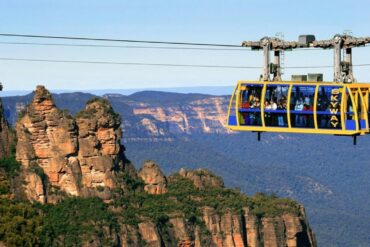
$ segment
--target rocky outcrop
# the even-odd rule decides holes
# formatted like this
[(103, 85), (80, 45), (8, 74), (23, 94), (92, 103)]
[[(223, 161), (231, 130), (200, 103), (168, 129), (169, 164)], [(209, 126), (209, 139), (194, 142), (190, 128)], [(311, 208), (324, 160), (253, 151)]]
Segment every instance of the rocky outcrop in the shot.
[(180, 168), (179, 174), (180, 176), (188, 179), (191, 180), (198, 189), (204, 189), (208, 187), (222, 187), (224, 186), (223, 181), (220, 177), (215, 176), (214, 174), (209, 171), (204, 169), (190, 170), (186, 170), (182, 168), (181, 170)]
[[(284, 213), (273, 216), (256, 214), (250, 207), (246, 206), (240, 210), (231, 209), (221, 210), (211, 206), (203, 206), (200, 211), (200, 218), (203, 223), (194, 223), (194, 219), (190, 220), (186, 217), (184, 213), (175, 213), (169, 214), (168, 220), (159, 224), (153, 224), (153, 221), (146, 219), (142, 220), (135, 228), (124, 226), (124, 236), (120, 237), (124, 239), (130, 236), (131, 246), (140, 246), (139, 242), (146, 243), (146, 246), (167, 246), (200, 247), (204, 246), (225, 247), (278, 247), (283, 246), (290, 247), (317, 246), (314, 236), (308, 224), (303, 206), (301, 206), (295, 211), (287, 211)], [(220, 194), (224, 189), (222, 179), (214, 175), (210, 171), (204, 170), (182, 170), (168, 179), (168, 184), (175, 183), (177, 179), (183, 179), (191, 181), (197, 189), (203, 193), (207, 193), (207, 190), (218, 189)], [(159, 184), (153, 181), (163, 181), (163, 175), (158, 166), (151, 162), (146, 162), (139, 173), (147, 187)], [(149, 187), (148, 192), (152, 194), (156, 194), (157, 189), (151, 190), (154, 187)], [(193, 199), (198, 202), (202, 201), (202, 196)], [(170, 197), (162, 200), (178, 200)], [(127, 243), (122, 246), (129, 246)]]
[(308, 246), (317, 246), (313, 235), (310, 229), (308, 229), (304, 217), (291, 214), (287, 214), (277, 217), (273, 217), (259, 218), (249, 212), (249, 208), (245, 208), (242, 213), (236, 213), (228, 212), (224, 214), (217, 214), (214, 209), (208, 207), (203, 210), (203, 219), (207, 228), (211, 233), (212, 237), (212, 241), (215, 246), (250, 247), (255, 247), (264, 246), (275, 247), (285, 246), (289, 247)]
[(160, 169), (158, 165), (157, 165), (152, 161), (148, 161), (144, 163), (143, 167), (139, 170), (138, 175), (144, 182), (144, 190), (150, 194), (162, 194), (167, 192), (167, 180), (163, 173)]
[[(28, 198), (44, 203), (51, 198), (50, 193), (59, 190), (69, 195), (97, 195), (109, 200), (109, 189), (116, 187), (116, 183), (114, 173), (122, 163), (122, 154), (120, 142), (121, 136), (120, 121), (107, 101), (98, 99), (91, 100), (83, 111), (78, 114), (75, 121), (68, 113), (57, 108), (50, 93), (42, 86), (38, 86), (32, 103), (27, 106), (16, 125), (16, 129), (18, 140), (16, 158), (22, 165), (25, 179), (28, 183), (25, 190)], [(43, 179), (37, 171), (45, 175)]]
[(14, 140), (14, 135), (13, 133), (10, 129), (6, 120), (5, 119), (3, 111), (3, 108), (1, 98), (0, 100), (0, 158), (8, 156), (11, 154), (11, 150)]
[(77, 114), (76, 122), (78, 127), (78, 151), (77, 160), (79, 163), (81, 171), (81, 185), (89, 188), (104, 187), (112, 188), (116, 187), (114, 171), (119, 169), (122, 164), (122, 153), (120, 141), (122, 137), (122, 131), (120, 127), (120, 120), (118, 115), (114, 113), (112, 108), (108, 101), (99, 99), (96, 99), (89, 102), (84, 110)]

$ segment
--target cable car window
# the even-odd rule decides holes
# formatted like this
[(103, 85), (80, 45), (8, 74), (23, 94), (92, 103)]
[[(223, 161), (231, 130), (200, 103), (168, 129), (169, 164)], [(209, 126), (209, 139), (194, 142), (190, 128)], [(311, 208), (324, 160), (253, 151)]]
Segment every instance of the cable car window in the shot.
[[(337, 86), (320, 86), (318, 91), (317, 110), (317, 118), (318, 128), (325, 129), (341, 129), (341, 108), (342, 88)], [(351, 102), (349, 95), (348, 97), (349, 102)]]
[(230, 102), (229, 105), (229, 110), (228, 125), (232, 126), (236, 126), (237, 125), (236, 102), (236, 89), (235, 89)]
[(287, 127), (287, 97), (289, 86), (285, 85), (268, 85), (266, 89), (264, 106), (264, 110), (265, 126)]
[(290, 107), (291, 125), (292, 127), (307, 128), (314, 128), (313, 111), (314, 98), (315, 90), (316, 86), (305, 86), (293, 85), (290, 101)]
[(241, 86), (240, 96), (239, 121), (240, 125), (262, 126), (261, 115), (261, 102), (262, 84), (250, 84)]
[(359, 126), (361, 130), (365, 130), (367, 126), (366, 125), (367, 112), (368, 112), (366, 104), (366, 93), (365, 93), (360, 89), (358, 89), (358, 96), (359, 116), (358, 114), (359, 120)]

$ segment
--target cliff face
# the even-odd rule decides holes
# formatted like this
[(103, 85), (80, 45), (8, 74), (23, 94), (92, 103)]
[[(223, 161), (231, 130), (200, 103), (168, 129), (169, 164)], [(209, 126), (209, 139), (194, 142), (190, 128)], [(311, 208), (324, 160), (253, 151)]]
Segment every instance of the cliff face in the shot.
[[(155, 106), (142, 102), (131, 103), (134, 115), (141, 116), (150, 116), (160, 122), (167, 123), (171, 132), (174, 133), (216, 133), (218, 132), (225, 133), (226, 129), (227, 109), (225, 109), (226, 103), (224, 97), (210, 97), (206, 99), (193, 100), (185, 105), (187, 106), (173, 105), (167, 108), (165, 105), (161, 105)], [(157, 128), (156, 124), (149, 119), (151, 118), (143, 118), (142, 123), (145, 128), (154, 135), (162, 135), (166, 133)]]
[(4, 157), (9, 156), (11, 151), (11, 147), (13, 144), (14, 139), (14, 135), (10, 129), (9, 128), (7, 121), (6, 121), (4, 116), (2, 102), (0, 98), (0, 158)]
[(79, 113), (76, 120), (56, 107), (50, 93), (43, 86), (38, 86), (32, 103), (27, 106), (16, 125), (16, 130), (18, 139), (16, 157), (21, 162), (23, 169), (23, 174), (27, 183), (26, 192), (28, 198), (42, 203), (56, 199), (51, 194), (58, 191), (62, 191), (69, 195), (91, 195), (95, 194), (109, 199), (109, 190), (117, 185), (114, 176), (115, 168), (122, 165), (120, 140), (121, 136), (120, 121), (113, 112), (110, 104), (102, 100), (94, 100), (88, 103), (85, 109)]
[[(232, 133), (226, 128), (227, 116), (227, 109), (229, 100), (229, 96), (217, 96), (190, 94), (181, 94), (157, 92), (141, 92), (129, 96), (115, 95), (106, 95), (121, 115), (131, 116), (122, 122), (122, 127), (125, 134), (123, 138), (123, 142), (152, 141), (172, 141), (175, 137), (183, 135), (221, 133)], [(122, 108), (123, 104), (126, 107)]]
[[(262, 216), (256, 213), (256, 205), (251, 202), (250, 206), (246, 206), (237, 211), (231, 207), (223, 211), (217, 204), (223, 205), (225, 198), (220, 193), (227, 193), (224, 189), (222, 180), (208, 171), (199, 169), (190, 171), (182, 169), (179, 173), (169, 178), (168, 183), (169, 188), (160, 186), (162, 189), (166, 189), (169, 194), (169, 198), (176, 197), (171, 190), (171, 185), (173, 186), (180, 181), (189, 181), (194, 184), (195, 191), (200, 191), (203, 195), (208, 193), (209, 190), (216, 189), (217, 193), (207, 197), (190, 190), (188, 191), (189, 204), (200, 205), (199, 216), (202, 222), (201, 224), (194, 223), (194, 221), (187, 218), (186, 213), (172, 212), (169, 216), (168, 220), (160, 225), (153, 224), (153, 221), (142, 218), (136, 227), (125, 225), (120, 229), (124, 229), (121, 233), (121, 239), (124, 239), (122, 246), (141, 246), (140, 241), (144, 241), (147, 246), (186, 246), (199, 247), (203, 246), (232, 247), (253, 247), (268, 246), (274, 247), (285, 246), (289, 247), (306, 246), (316, 246), (315, 238), (307, 222), (305, 212), (303, 207), (298, 205), (294, 211), (287, 211), (279, 215), (273, 216)], [(157, 166), (150, 162), (145, 164), (143, 169), (146, 173), (155, 175), (149, 183), (152, 185), (154, 181), (162, 181), (162, 179), (154, 179), (158, 175)], [(246, 198), (231, 198), (235, 195), (229, 194), (230, 198), (243, 200)], [(216, 204), (212, 206), (212, 200), (216, 200)], [(148, 184), (148, 180), (144, 180), (146, 186)], [(199, 203), (206, 200), (205, 204)], [(130, 244), (125, 240), (130, 239)], [(175, 198), (172, 200), (179, 200), (179, 198)]]

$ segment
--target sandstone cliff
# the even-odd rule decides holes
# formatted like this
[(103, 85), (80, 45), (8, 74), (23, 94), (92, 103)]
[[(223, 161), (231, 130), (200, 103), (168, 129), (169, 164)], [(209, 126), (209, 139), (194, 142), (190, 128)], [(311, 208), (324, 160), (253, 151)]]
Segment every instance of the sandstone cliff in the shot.
[(123, 163), (120, 141), (121, 137), (120, 120), (114, 113), (109, 103), (99, 99), (89, 101), (85, 109), (78, 114), (75, 120), (66, 112), (59, 110), (55, 105), (50, 93), (43, 86), (38, 86), (33, 100), (24, 110), (16, 125), (16, 130), (18, 139), (16, 157), (21, 162), (23, 169), (23, 174), (27, 183), (26, 192), (28, 198), (43, 203), (55, 199), (54, 193), (60, 191), (70, 195), (80, 196), (97, 195), (106, 199), (110, 198), (110, 189), (115, 188), (116, 184), (114, 173)]
[[(156, 200), (150, 197), (141, 204), (141, 209), (135, 212), (140, 215), (135, 226), (125, 224), (124, 220), (122, 224), (121, 231), (122, 246), (140, 246), (144, 242), (148, 246), (188, 246), (199, 247), (203, 246), (236, 247), (285, 246), (289, 247), (304, 246), (316, 246), (315, 238), (308, 224), (303, 206), (288, 201), (259, 195), (249, 199), (236, 191), (224, 189), (222, 179), (205, 170), (182, 170), (178, 173), (168, 178), (162, 175), (157, 166), (151, 162), (147, 162), (140, 172), (145, 173), (144, 185), (161, 184), (162, 195)], [(168, 217), (163, 217), (154, 204), (149, 208), (150, 203), (158, 203), (162, 207), (166, 208)], [(158, 189), (147, 191), (153, 194), (158, 194)], [(191, 207), (197, 207), (197, 210), (192, 211)], [(127, 206), (126, 210), (134, 210)], [(168, 184), (161, 183), (168, 180)], [(152, 212), (147, 212), (148, 208)]]

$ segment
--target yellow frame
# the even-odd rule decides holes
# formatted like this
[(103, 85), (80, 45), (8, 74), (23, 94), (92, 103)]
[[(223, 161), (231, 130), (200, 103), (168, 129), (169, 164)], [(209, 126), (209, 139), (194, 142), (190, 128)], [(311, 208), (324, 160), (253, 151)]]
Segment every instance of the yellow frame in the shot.
[[(321, 134), (340, 135), (363, 135), (369, 133), (369, 121), (368, 117), (370, 84), (368, 83), (359, 83), (349, 84), (329, 82), (303, 82), (281, 81), (271, 82), (253, 81), (239, 80), (235, 88), (229, 104), (228, 117), (230, 117), (232, 107), (235, 107), (236, 125), (230, 125), (227, 121), (227, 126), (230, 130), (237, 131), (269, 132), (294, 133)], [(317, 119), (317, 108), (318, 92), (320, 86), (337, 86), (341, 87), (342, 93), (340, 113), (340, 120), (342, 128), (340, 129), (319, 129)], [(296, 128), (291, 126), (290, 111), (291, 113), (290, 104), (291, 96), (293, 85), (311, 86), (315, 86), (313, 112), (314, 128)], [(287, 119), (288, 127), (273, 127), (265, 125), (264, 105), (266, 89), (268, 85), (285, 85), (289, 86), (287, 94)], [(246, 126), (240, 125), (239, 119), (240, 97), (240, 89), (243, 84), (257, 84), (262, 85), (261, 98), (260, 102), (261, 106), (260, 110), (262, 126)], [(356, 130), (346, 130), (346, 122), (345, 115), (346, 109), (345, 104), (347, 104), (347, 90), (348, 88), (350, 100), (351, 99), (354, 111), (354, 118), (356, 126)], [(359, 120), (361, 119), (366, 121), (366, 129), (361, 129), (359, 125)], [(358, 111), (358, 104), (361, 103), (361, 115), (365, 112), (364, 116), (359, 116)], [(358, 102), (358, 97), (354, 97), (353, 93), (360, 95), (360, 102)], [(236, 105), (233, 106), (233, 100), (236, 95)], [(362, 90), (366, 90), (365, 97)]]

